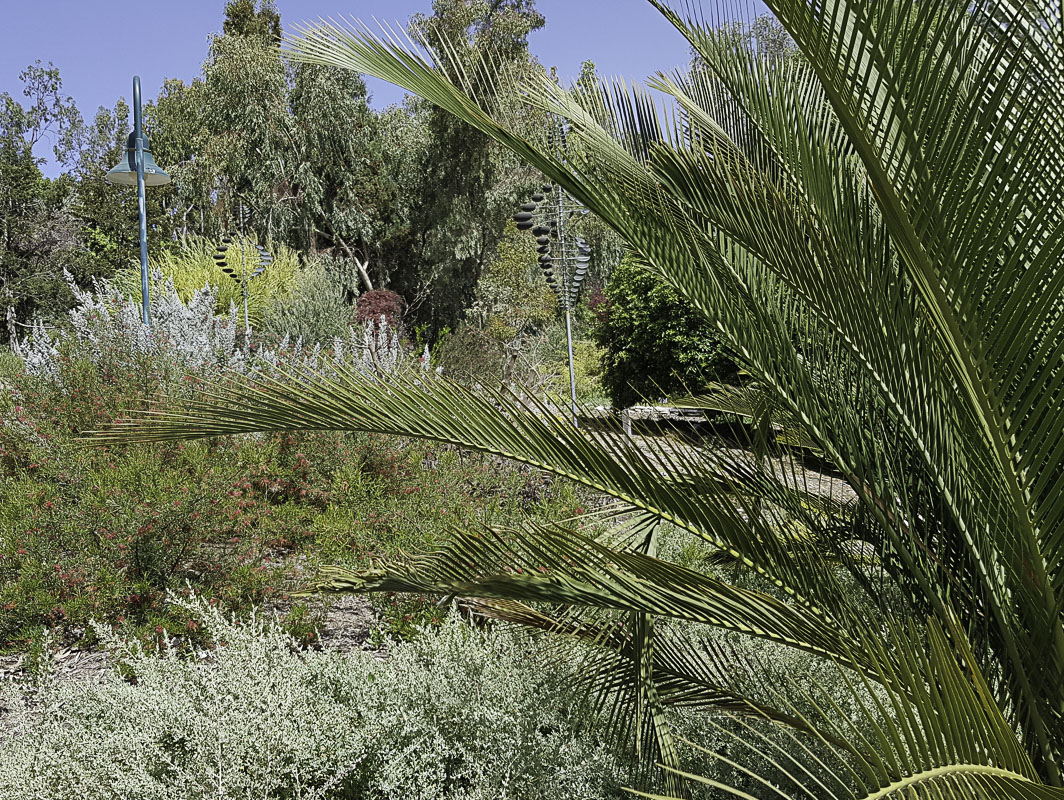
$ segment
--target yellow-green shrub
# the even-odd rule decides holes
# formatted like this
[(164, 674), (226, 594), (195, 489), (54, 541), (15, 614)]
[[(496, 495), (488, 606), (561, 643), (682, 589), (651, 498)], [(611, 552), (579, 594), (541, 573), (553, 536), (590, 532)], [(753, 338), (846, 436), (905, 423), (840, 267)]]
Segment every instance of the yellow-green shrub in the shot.
[[(578, 402), (603, 401), (605, 393), (601, 378), (604, 349), (589, 340), (577, 339), (573, 342), (573, 364)], [(563, 404), (568, 402), (570, 392), (567, 354), (563, 328), (559, 325), (552, 332), (550, 356), (539, 367), (541, 373), (551, 376), (545, 388), (547, 394), (560, 399)]]
[[(181, 247), (151, 260), (150, 267), (173, 279), (175, 288), (183, 301), (187, 302), (194, 291), (207, 285), (218, 286), (217, 313), (227, 313), (232, 302), (242, 313), (243, 299), (240, 284), (220, 270), (213, 258), (217, 243), (207, 238), (188, 236)], [(251, 325), (260, 326), (264, 309), (273, 301), (290, 293), (299, 267), (297, 253), (282, 244), (271, 243), (267, 247), (274, 260), (264, 272), (248, 282), (248, 312)], [(117, 271), (113, 283), (129, 295), (139, 297), (141, 277), (138, 268), (128, 268)], [(239, 273), (241, 267), (239, 249), (234, 244), (229, 247), (228, 264)], [(248, 247), (248, 272), (258, 266), (257, 251)]]

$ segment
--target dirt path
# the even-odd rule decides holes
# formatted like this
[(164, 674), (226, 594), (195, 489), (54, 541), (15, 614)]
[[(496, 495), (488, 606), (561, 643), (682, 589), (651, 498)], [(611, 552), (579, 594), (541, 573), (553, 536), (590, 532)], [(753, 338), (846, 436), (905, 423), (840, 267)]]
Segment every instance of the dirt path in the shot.
[[(319, 647), (343, 653), (367, 651), (382, 659), (387, 657), (385, 649), (371, 645), (371, 632), (378, 619), (368, 600), (364, 595), (344, 594), (320, 602), (329, 604), (324, 613), (324, 621), (318, 628)], [(112, 668), (112, 659), (107, 652), (94, 648), (67, 646), (54, 651), (51, 656), (55, 677), (61, 680), (73, 680), (89, 684), (97, 684), (105, 681)], [(0, 681), (22, 681), (31, 678), (33, 664), (27, 654), (0, 657)]]

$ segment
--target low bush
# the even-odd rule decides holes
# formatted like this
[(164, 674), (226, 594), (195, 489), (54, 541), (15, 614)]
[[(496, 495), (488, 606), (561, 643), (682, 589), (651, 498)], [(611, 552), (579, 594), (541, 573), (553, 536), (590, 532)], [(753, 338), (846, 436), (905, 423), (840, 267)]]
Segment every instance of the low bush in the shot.
[(433, 359), (443, 365), (443, 374), (450, 379), (468, 385), (479, 385), (497, 388), (502, 384), (506, 357), (505, 346), (500, 342), (487, 336), (476, 326), (464, 322), (454, 330), (444, 330), (433, 344)]
[[(240, 311), (241, 328), (243, 321), (243, 295), (241, 285), (221, 270), (213, 259), (219, 242), (196, 236), (188, 236), (181, 242), (181, 246), (165, 252), (150, 261), (152, 271), (173, 282), (179, 297), (187, 303), (195, 293), (209, 286), (215, 301), (215, 314), (226, 315), (232, 305)], [(272, 303), (289, 295), (297, 281), (299, 258), (295, 252), (283, 245), (271, 243), (268, 248), (273, 260), (261, 274), (248, 282), (248, 309), (251, 326), (258, 327), (262, 320), (264, 310)], [(141, 289), (140, 269), (127, 268), (116, 271), (113, 283), (127, 296), (139, 301)], [(241, 275), (240, 239), (228, 245), (227, 265)], [(244, 247), (246, 268), (249, 273), (258, 266), (258, 253), (250, 237)]]
[(299, 270), (296, 274), (288, 295), (273, 299), (264, 309), (261, 328), (263, 333), (278, 339), (285, 336), (311, 343), (328, 343), (335, 337), (346, 335), (350, 326), (355, 322), (355, 308), (345, 301), (345, 288), (320, 264), (311, 264)]
[(95, 281), (93, 291), (83, 291), (66, 275), (78, 304), (69, 312), (68, 324), (53, 335), (38, 324), (26, 339), (15, 343), (15, 352), (24, 360), (26, 372), (58, 384), (65, 381), (64, 368), (87, 361), (104, 381), (115, 381), (132, 373), (142, 381), (155, 380), (162, 387), (168, 387), (189, 373), (214, 374), (230, 369), (243, 369), (244, 355), (236, 345), (237, 314), (234, 308), (229, 316), (215, 315), (216, 289), (195, 290), (187, 302), (180, 298), (172, 280), (154, 272), (151, 278), (149, 301), (150, 326), (143, 325), (140, 304), (129, 299), (119, 287), (106, 280)]
[(696, 394), (709, 383), (733, 380), (738, 367), (724, 349), (710, 322), (676, 291), (629, 256), (624, 259), (611, 276), (604, 295), (594, 297), (593, 311), (598, 320), (594, 335), (605, 353), (601, 380), (615, 407), (622, 408), (676, 394)]
[(158, 402), (180, 402), (188, 398), (184, 382), (208, 377), (216, 380), (237, 372), (247, 373), (308, 372), (334, 374), (339, 367), (377, 376), (417, 366), (428, 372), (428, 363), (414, 360), (403, 348), (399, 331), (385, 322), (367, 322), (364, 327), (337, 327), (338, 334), (328, 342), (304, 340), (287, 332), (267, 343), (255, 335), (250, 342), (237, 340), (238, 314), (234, 306), (228, 316), (215, 316), (215, 289), (196, 291), (187, 303), (180, 298), (172, 280), (153, 273), (149, 304), (151, 326), (142, 324), (140, 307), (107, 280), (96, 281), (93, 291), (83, 291), (70, 283), (77, 301), (66, 326), (52, 333), (37, 322), (29, 336), (13, 344), (25, 372), (66, 388), (82, 379), (113, 384), (127, 383), (131, 377), (140, 388), (141, 397)]
[(87, 686), (44, 678), (33, 693), (11, 685), (2, 690), (8, 735), (0, 737), (0, 796), (63, 800), (72, 797), (134, 797), (140, 800), (279, 798), (453, 800), (619, 797), (626, 768), (596, 732), (595, 724), (565, 685), (573, 673), (522, 638), (474, 629), (455, 618), (405, 644), (395, 644), (384, 663), (362, 653), (300, 652), (276, 623), (257, 616), (237, 623), (201, 601), (180, 604), (217, 645), (212, 664), (194, 663), (166, 651), (156, 657), (101, 630), (101, 638), (120, 659), (120, 667), (136, 676), (135, 686), (119, 679), (117, 672), (101, 685)]
[[(567, 343), (563, 324), (548, 328), (548, 338), (543, 350), (538, 370), (542, 377), (543, 390), (555, 403), (568, 407), (571, 394)], [(603, 361), (606, 351), (590, 339), (573, 338), (573, 365), (577, 399), (580, 404), (590, 405), (608, 403), (603, 382)]]

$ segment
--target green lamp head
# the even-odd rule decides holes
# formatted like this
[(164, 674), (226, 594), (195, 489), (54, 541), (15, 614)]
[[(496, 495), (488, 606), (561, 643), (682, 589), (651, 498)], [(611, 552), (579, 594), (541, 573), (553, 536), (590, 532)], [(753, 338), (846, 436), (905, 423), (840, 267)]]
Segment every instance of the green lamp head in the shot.
[[(130, 133), (127, 142), (126, 156), (122, 161), (108, 172), (105, 177), (111, 184), (126, 185), (136, 185), (137, 179), (136, 160), (136, 144), (135, 133)], [(146, 135), (143, 140), (144, 178), (146, 188), (171, 183), (171, 177), (155, 163)]]

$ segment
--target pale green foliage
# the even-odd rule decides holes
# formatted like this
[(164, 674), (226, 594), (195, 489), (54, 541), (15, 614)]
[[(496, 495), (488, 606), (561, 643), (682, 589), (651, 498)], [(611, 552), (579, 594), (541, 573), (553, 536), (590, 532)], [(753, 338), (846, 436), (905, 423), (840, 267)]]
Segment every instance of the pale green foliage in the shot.
[(478, 282), (476, 290), (476, 300), (470, 311), (490, 338), (506, 342), (541, 328), (553, 318), (558, 304), (555, 296), (545, 282), (537, 264), (534, 242), (530, 234), (518, 230), (511, 219), (506, 224), (496, 253)]
[(309, 343), (326, 342), (337, 336), (345, 335), (354, 318), (355, 308), (344, 301), (344, 287), (320, 264), (312, 264), (300, 269), (296, 274), (290, 292), (284, 296), (275, 298), (265, 308), (262, 319), (262, 329), (266, 333), (278, 336), (289, 335)]
[(46, 677), (33, 695), (9, 684), (3, 691), (9, 735), (0, 737), (0, 796), (44, 800), (112, 796), (148, 800), (327, 797), (492, 800), (511, 798), (612, 797), (622, 774), (618, 761), (591, 737), (573, 730), (585, 721), (563, 691), (569, 671), (543, 669), (542, 654), (518, 636), (487, 634), (452, 618), (439, 629), (427, 631), (409, 644), (392, 644), (387, 661), (362, 653), (298, 652), (276, 622), (259, 617), (233, 623), (202, 602), (185, 603), (220, 645), (206, 664), (162, 652), (158, 657), (124, 645), (109, 631), (99, 630), (105, 644), (138, 679), (134, 686), (113, 675), (102, 685), (85, 686)]
[[(213, 257), (218, 242), (198, 236), (189, 236), (183, 240), (180, 249), (168, 251), (150, 261), (151, 270), (159, 272), (165, 279), (171, 279), (181, 299), (187, 302), (193, 293), (208, 286), (216, 290), (217, 313), (227, 313), (231, 305), (236, 306), (243, 320), (243, 296), (240, 284), (224, 273), (214, 262)], [(268, 248), (274, 260), (264, 272), (248, 282), (248, 313), (252, 327), (258, 327), (267, 306), (290, 293), (294, 288), (299, 267), (297, 253), (283, 245), (272, 243)], [(113, 284), (128, 295), (140, 298), (140, 269), (131, 267), (117, 271)], [(239, 275), (241, 271), (241, 259), (238, 238), (230, 247), (226, 263)], [(258, 264), (258, 252), (249, 243), (244, 249), (249, 274)], [(254, 237), (248, 237), (250, 243), (255, 243)]]
[(193, 291), (187, 303), (180, 298), (171, 280), (155, 272), (149, 278), (149, 301), (150, 327), (142, 324), (142, 306), (106, 279), (94, 280), (94, 291), (83, 291), (75, 285), (69, 273), (64, 273), (77, 304), (69, 313), (70, 325), (53, 338), (38, 320), (26, 340), (14, 342), (14, 351), (24, 359), (27, 373), (63, 382), (63, 361), (85, 359), (94, 363), (109, 374), (120, 371), (137, 373), (146, 379), (151, 375), (174, 388), (184, 375), (192, 371), (216, 375), (227, 370), (245, 368), (244, 355), (235, 346), (237, 315), (232, 307), (228, 316), (217, 315), (214, 290), (209, 287)]
[[(580, 403), (609, 404), (602, 382), (602, 362), (605, 351), (593, 341), (585, 339), (573, 339), (573, 364), (577, 398)], [(564, 326), (560, 324), (550, 329), (550, 338), (539, 369), (546, 382), (544, 390), (563, 404), (568, 403), (570, 390), (567, 353)]]
[(527, 232), (518, 231), (514, 222), (510, 219), (505, 225), (495, 254), (477, 283), (475, 299), (466, 312), (466, 318), (455, 332), (440, 338), (437, 350), (448, 375), (472, 384), (520, 386), (535, 393), (541, 388), (542, 378), (539, 367), (549, 340), (550, 323), (555, 320), (558, 304), (556, 297), (545, 282), (537, 264), (534, 240)]
[(505, 226), (495, 254), (477, 283), (475, 300), (466, 313), (466, 319), (456, 332), (443, 338), (438, 349), (449, 375), (471, 383), (521, 386), (524, 390), (539, 393), (544, 379), (540, 366), (550, 342), (558, 307), (557, 299), (544, 280), (537, 263), (534, 241), (528, 233), (517, 230), (515, 223), (510, 219)]
[(255, 37), (223, 36), (212, 37), (208, 57), (203, 66), (204, 84), (203, 125), (210, 134), (200, 153), (213, 167), (220, 184), (219, 191), (231, 222), (242, 203), (255, 217), (255, 223), (262, 224), (260, 217), (268, 215), (267, 232), (279, 224), (283, 226), (294, 211), (281, 204), (266, 205), (280, 167), (288, 154), (293, 127), (288, 108), (288, 88), (284, 66), (276, 47)]

